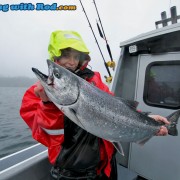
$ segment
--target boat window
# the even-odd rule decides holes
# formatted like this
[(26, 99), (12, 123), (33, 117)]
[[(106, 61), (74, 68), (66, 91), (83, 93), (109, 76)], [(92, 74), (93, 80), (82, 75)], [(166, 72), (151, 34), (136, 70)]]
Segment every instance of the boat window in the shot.
[(154, 62), (150, 64), (149, 65), (146, 70), (145, 83), (144, 94), (143, 98), (145, 103), (151, 106), (157, 106), (165, 108), (174, 109), (179, 109), (180, 107), (180, 63), (177, 61), (166, 62), (168, 61), (164, 62)]

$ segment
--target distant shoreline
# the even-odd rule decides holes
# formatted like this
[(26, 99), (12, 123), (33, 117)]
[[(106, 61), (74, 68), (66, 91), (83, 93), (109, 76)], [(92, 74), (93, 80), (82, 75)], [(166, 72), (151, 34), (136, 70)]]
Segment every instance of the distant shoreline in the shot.
[(0, 77), (0, 87), (28, 87), (32, 85), (38, 81), (36, 78), (20, 77)]

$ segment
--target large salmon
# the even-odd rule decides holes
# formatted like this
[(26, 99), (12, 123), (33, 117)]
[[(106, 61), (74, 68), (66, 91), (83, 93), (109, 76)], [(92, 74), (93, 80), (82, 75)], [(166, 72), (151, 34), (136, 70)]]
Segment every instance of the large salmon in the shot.
[[(68, 117), (75, 123), (82, 128), (94, 135), (107, 140), (113, 143), (117, 149), (123, 153), (119, 142), (131, 142), (142, 143), (154, 136), (158, 132), (160, 128), (163, 124), (141, 113), (136, 110), (136, 103), (118, 97), (118, 98), (104, 92), (88, 82), (84, 80), (68, 70), (60, 66), (49, 60), (47, 60), (49, 71), (49, 75), (47, 76), (42, 73), (38, 70), (34, 68), (31, 68), (36, 75), (44, 88), (47, 95), (56, 106)], [(169, 129), (169, 134), (173, 135), (177, 135), (177, 131), (176, 126), (178, 119), (180, 115), (180, 110), (178, 110), (167, 117), (167, 119), (172, 123), (169, 125), (164, 125)]]

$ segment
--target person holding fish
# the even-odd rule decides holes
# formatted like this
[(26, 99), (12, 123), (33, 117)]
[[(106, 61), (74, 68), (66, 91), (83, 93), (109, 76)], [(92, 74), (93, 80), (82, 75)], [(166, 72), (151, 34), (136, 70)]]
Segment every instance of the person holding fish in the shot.
[[(115, 156), (116, 150), (112, 143), (102, 138), (100, 138), (88, 132), (73, 122), (63, 113), (63, 109), (61, 110), (55, 105), (45, 91), (41, 83), (38, 82), (32, 86), (25, 92), (20, 110), (20, 114), (32, 131), (33, 138), (44, 145), (48, 147), (49, 162), (53, 164), (51, 171), (51, 179), (57, 179), (61, 180), (72, 179), (76, 180), (80, 179), (87, 180), (117, 180), (117, 168)], [(105, 92), (114, 95), (102, 81), (100, 74), (87, 68), (88, 63), (91, 59), (89, 55), (89, 51), (80, 35), (76, 32), (72, 31), (60, 31), (60, 30), (52, 32), (48, 49), (50, 60), (72, 72), (81, 78)], [(53, 85), (54, 76), (59, 76), (59, 74), (54, 72), (49, 72), (49, 76), (47, 80), (48, 85)], [(152, 118), (165, 124), (169, 124), (166, 118), (158, 115), (151, 115)], [(161, 136), (169, 134), (166, 126), (161, 126), (157, 134)]]

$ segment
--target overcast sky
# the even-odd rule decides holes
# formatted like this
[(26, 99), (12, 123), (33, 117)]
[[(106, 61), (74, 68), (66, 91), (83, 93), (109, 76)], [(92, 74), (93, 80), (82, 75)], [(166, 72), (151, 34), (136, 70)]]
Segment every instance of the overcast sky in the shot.
[[(106, 71), (104, 67), (102, 58), (99, 52), (93, 36), (85, 16), (80, 5), (79, 0), (65, 0), (53, 1), (47, 0), (39, 1), (33, 0), (29, 1), (25, 0), (1, 0), (0, 9), (0, 68), (0, 76), (19, 76), (36, 77), (31, 70), (32, 67), (36, 67), (45, 73), (47, 73), (46, 59), (48, 58), (47, 48), (51, 32), (59, 29), (62, 30), (74, 30), (79, 32), (90, 50), (90, 55), (92, 59), (90, 64), (93, 68), (93, 70), (100, 71), (102, 75), (107, 75)], [(117, 62), (119, 58), (120, 52), (119, 43), (135, 36), (155, 29), (155, 22), (161, 19), (160, 13), (166, 10), (168, 18), (170, 15), (169, 7), (176, 5), (177, 9), (177, 14), (180, 15), (180, 0), (104, 0), (96, 0), (96, 2), (104, 29), (111, 49), (114, 60)], [(10, 10), (6, 12), (1, 12), (2, 5), (7, 4), (12, 5), (10, 4), (30, 3), (36, 5), (36, 3), (42, 3), (51, 5), (56, 2), (59, 5), (76, 5), (78, 10), (72, 11), (14, 11)], [(97, 14), (92, 0), (82, 0), (86, 11), (94, 30), (107, 62), (109, 58), (106, 48), (105, 43), (99, 36), (96, 25)]]

